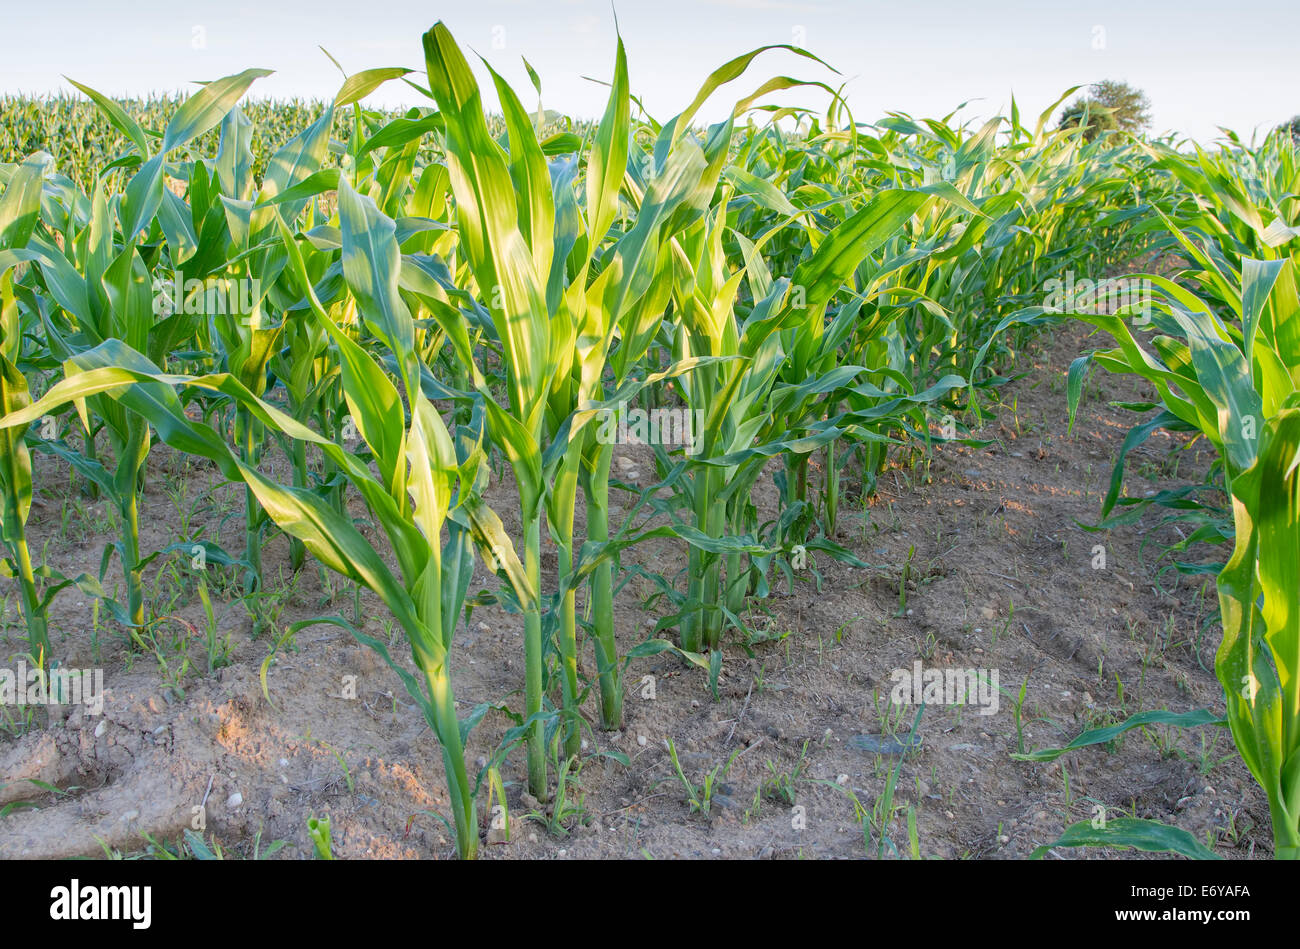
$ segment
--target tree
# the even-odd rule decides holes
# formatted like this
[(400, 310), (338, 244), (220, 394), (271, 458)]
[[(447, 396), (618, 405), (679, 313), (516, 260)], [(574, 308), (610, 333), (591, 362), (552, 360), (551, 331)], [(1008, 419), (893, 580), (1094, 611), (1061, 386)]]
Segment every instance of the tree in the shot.
[(1150, 126), (1150, 101), (1142, 91), (1123, 82), (1111, 80), (1104, 80), (1090, 86), (1088, 95), (1079, 97), (1064, 109), (1059, 128), (1076, 128), (1086, 120), (1085, 138), (1090, 141), (1103, 132), (1115, 130), (1136, 134)]
[(1278, 127), (1278, 131), (1290, 135), (1295, 142), (1300, 143), (1300, 114), (1298, 114)]

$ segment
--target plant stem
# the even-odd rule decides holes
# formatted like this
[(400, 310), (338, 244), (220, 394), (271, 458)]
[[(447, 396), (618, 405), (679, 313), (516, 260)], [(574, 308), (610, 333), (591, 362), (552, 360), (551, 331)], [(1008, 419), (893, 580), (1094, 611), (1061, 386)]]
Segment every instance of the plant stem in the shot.
[(36, 584), (29, 550), (23, 527), (20, 521), (17, 525), (18, 537), (12, 544), (18, 564), (22, 598), (22, 608), (28, 630), (29, 648), (33, 656), (38, 657), (44, 656), (47, 662), (50, 655), (50, 642), (48, 636), (47, 618), (40, 608), (40, 600)]
[[(726, 559), (726, 587), (725, 600), (728, 610), (735, 616), (739, 616), (744, 608), (745, 600), (749, 592), (749, 569), (743, 566), (745, 557), (739, 552), (729, 552)], [(744, 509), (744, 499), (733, 495), (728, 504), (728, 513), (729, 531), (734, 537), (744, 533), (742, 520)]]
[[(252, 567), (245, 579), (245, 593), (253, 593), (259, 588), (262, 574), (260, 525), (261, 515), (260, 507), (252, 487), (245, 485), (245, 558)], [(239, 439), (242, 459), (251, 468), (255, 468), (259, 460), (259, 423), (241, 406), (236, 415), (236, 434)]]
[[(93, 423), (85, 433), (83, 448), (83, 455), (92, 465), (97, 462), (94, 428)], [(99, 497), (100, 486), (92, 479), (84, 479), (83, 484), (83, 492), (93, 501), (97, 501)]]
[(831, 441), (826, 447), (825, 513), (825, 528), (827, 537), (834, 538), (839, 502), (839, 488), (840, 476), (835, 457), (835, 442)]
[[(561, 600), (557, 642), (562, 670), (561, 682), (564, 719), (564, 749), (567, 756), (577, 755), (580, 751), (581, 736), (579, 727), (578, 698), (580, 692), (577, 668), (576, 615), (576, 588), (570, 587)], [(547, 521), (557, 540), (558, 554), (558, 578), (569, 578), (573, 571), (574, 517), (580, 460), (581, 441), (574, 440), (557, 475), (551, 503), (553, 514)]]
[[(540, 713), (542, 707), (543, 687), (543, 647), (540, 596), (540, 514), (536, 514), (527, 520), (525, 532), (525, 576), (533, 594), (529, 602), (523, 604), (525, 629), (525, 717), (530, 718)], [(539, 801), (547, 799), (547, 764), (543, 722), (539, 717), (528, 727), (528, 770), (530, 791)]]
[[(592, 613), (601, 703), (601, 724), (605, 730), (616, 730), (622, 725), (623, 691), (613, 624), (613, 564), (607, 560), (597, 565), (591, 580)], [(609, 540), (608, 480), (613, 446), (597, 444), (594, 471), (583, 470), (583, 484), (586, 506), (588, 540), (599, 544)]]
[[(704, 614), (703, 618), (705, 644), (713, 651), (720, 647), (723, 617), (719, 605), (721, 594), (721, 556), (710, 552), (706, 561), (702, 585)], [(703, 507), (701, 523), (705, 524), (705, 531), (710, 538), (719, 539), (723, 538), (727, 512), (726, 506), (716, 503), (715, 497), (720, 489), (721, 472), (710, 467), (705, 480), (706, 489), (697, 501)]]
[(469, 783), (464, 757), (464, 750), (449, 671), (449, 652), (451, 635), (458, 616), (443, 617), (441, 600), (442, 554), (436, 537), (430, 545), (429, 583), (423, 593), (423, 599), (418, 608), (427, 631), (427, 639), (422, 635), (410, 635), (429, 688), (431, 725), (440, 743), (452, 807), (458, 855), (463, 859), (475, 859), (478, 846), (478, 824), (474, 796)]
[[(308, 482), (307, 474), (306, 447), (305, 441), (293, 441), (293, 471), (294, 487), (305, 488)], [(306, 549), (302, 541), (295, 537), (290, 536), (290, 557), (291, 569), (298, 571), (304, 564)]]
[(119, 499), (119, 512), (122, 518), (121, 530), (123, 567), (126, 583), (128, 615), (135, 628), (142, 628), (145, 624), (142, 573), (140, 568), (139, 531), (139, 494), (136, 488), (149, 450), (149, 431), (147, 422), (131, 416), (129, 423), (129, 434), (119, 465), (130, 465), (130, 476), (124, 480), (119, 477), (117, 490), (121, 492)]

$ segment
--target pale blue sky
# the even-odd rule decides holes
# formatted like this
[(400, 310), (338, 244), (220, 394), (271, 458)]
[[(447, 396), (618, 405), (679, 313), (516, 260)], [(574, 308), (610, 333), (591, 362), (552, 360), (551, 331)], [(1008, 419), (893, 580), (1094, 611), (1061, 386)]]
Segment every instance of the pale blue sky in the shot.
[[(759, 44), (799, 42), (841, 71), (855, 118), (871, 122), (890, 110), (937, 117), (970, 100), (969, 115), (986, 116), (1007, 108), (1013, 90), (1025, 115), (1036, 115), (1070, 86), (1107, 78), (1125, 80), (1147, 91), (1157, 127), (1212, 141), (1222, 124), (1248, 137), (1300, 112), (1300, 5), (1293, 0), (1225, 4), (1220, 0), (1099, 0), (1065, 3), (1018, 0), (904, 2), (871, 0), (619, 0), (618, 21), (627, 48), (633, 90), (658, 119), (668, 118), (691, 100), (708, 71)], [(119, 5), (93, 0), (19, 4), (6, 0), (0, 36), (0, 92), (47, 92), (67, 88), (63, 74), (115, 96), (181, 89), (255, 65), (277, 70), (252, 88), (255, 96), (331, 97), (341, 78), (317, 47), (325, 46), (349, 71), (388, 64), (423, 68), (420, 34), (441, 17), (463, 47), (473, 47), (503, 72), (530, 106), (534, 99), (519, 57), (527, 57), (543, 78), (545, 107), (594, 117), (602, 111), (605, 91), (582, 77), (610, 78), (615, 22), (609, 0), (460, 0), (454, 3), (402, 0), (141, 1)], [(759, 59), (746, 77), (721, 92), (703, 117), (711, 120), (768, 76), (780, 74), (838, 83), (828, 70), (778, 50)], [(418, 95), (398, 81), (367, 100), (377, 105), (423, 104)], [(824, 107), (826, 94), (807, 90), (777, 98)]]

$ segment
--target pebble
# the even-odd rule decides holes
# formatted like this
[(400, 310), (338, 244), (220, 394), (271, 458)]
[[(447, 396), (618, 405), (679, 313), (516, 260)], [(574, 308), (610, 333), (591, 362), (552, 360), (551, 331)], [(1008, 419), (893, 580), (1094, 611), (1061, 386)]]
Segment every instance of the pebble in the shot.
[(242, 805), (243, 801), (242, 794), (237, 791), (232, 794), (228, 797), (226, 804), (229, 809), (235, 809)]
[(758, 852), (757, 857), (759, 859), (770, 859), (774, 854), (774, 849), (770, 846), (765, 846)]
[(124, 822), (129, 822), (138, 819), (139, 815), (139, 811), (135, 809), (127, 810), (120, 819)]
[(647, 745), (647, 737), (644, 735), (637, 735), (637, 741), (638, 745), (644, 747)]
[(94, 731), (95, 737), (103, 737), (107, 730), (107, 720), (101, 720), (97, 725)]

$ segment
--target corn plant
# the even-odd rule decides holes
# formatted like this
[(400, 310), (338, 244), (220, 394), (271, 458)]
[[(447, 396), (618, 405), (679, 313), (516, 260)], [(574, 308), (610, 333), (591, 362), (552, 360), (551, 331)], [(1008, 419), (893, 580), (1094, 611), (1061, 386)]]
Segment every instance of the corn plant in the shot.
[(1071, 419), (1078, 401), (1084, 371), (1090, 359), (1112, 371), (1136, 374), (1153, 383), (1165, 408), (1155, 421), (1200, 432), (1220, 452), (1235, 525), (1235, 547), (1217, 580), (1224, 633), (1215, 668), (1227, 698), (1228, 721), (1240, 753), (1268, 796), (1277, 857), (1300, 860), (1300, 620), (1295, 597), (1300, 571), (1300, 353), (1293, 329), (1300, 309), (1295, 259), (1266, 260), (1243, 258), (1238, 287), (1231, 286), (1214, 270), (1216, 288), (1228, 298), (1237, 322), (1224, 322), (1204, 300), (1169, 279), (1144, 274), (1156, 290), (1154, 356), (1139, 341), (1121, 315), (1083, 316), (1115, 337), (1118, 347), (1079, 358), (1072, 368), (1069, 392)]
[[(3, 505), (3, 539), (10, 556), (3, 561), (5, 575), (17, 578), (20, 585), (21, 608), (28, 632), (29, 652), (36, 657), (48, 656), (50, 652), (47, 616), (49, 602), (56, 590), (44, 594), (38, 585), (26, 535), (26, 523), (30, 512), (33, 484), (30, 452), (25, 439), (27, 426), (4, 430), (0, 437), (0, 501)], [(7, 268), (0, 280), (0, 407), (6, 415), (24, 408), (32, 402), (26, 378), (18, 366), (21, 356), (21, 327), (10, 273)]]
[[(23, 332), (11, 269), (23, 259), (11, 249), (24, 247), (32, 232), (39, 214), (42, 183), (49, 156), (39, 153), (8, 173), (5, 191), (0, 197), (0, 407), (6, 415), (32, 403), (27, 380), (19, 365), (23, 358)], [(25, 530), (31, 506), (32, 490), (32, 467), (25, 427), (5, 430), (0, 439), (0, 501), (3, 505), (3, 540), (11, 556), (4, 563), (6, 576), (16, 576), (20, 585), (21, 606), (28, 633), (30, 653), (41, 661), (51, 652), (46, 615), (49, 601), (55, 590), (43, 595), (37, 583)]]
[[(487, 130), (474, 77), (446, 28), (439, 24), (423, 36), (430, 88), (446, 123), (446, 146), (451, 184), (455, 195), (459, 239), (480, 293), (486, 299), (504, 363), (508, 407), (487, 398), (487, 424), (493, 440), (509, 457), (517, 485), (523, 530), (523, 573), (516, 591), (524, 618), (526, 717), (531, 721), (527, 752), (530, 791), (540, 799), (546, 798), (546, 749), (541, 712), (544, 685), (540, 556), (542, 511), (546, 491), (542, 462), (545, 407), (555, 368), (552, 358), (550, 317), (543, 284), (553, 253), (551, 228), (545, 223), (554, 214), (546, 169), (538, 166), (540, 149), (526, 151), (520, 143), (511, 163)], [(486, 545), (497, 546), (502, 542), (481, 526)], [(491, 549), (496, 562), (505, 560), (504, 551)], [(521, 198), (528, 207), (522, 216), (518, 209)], [(526, 234), (520, 230), (521, 220), (530, 228)]]

